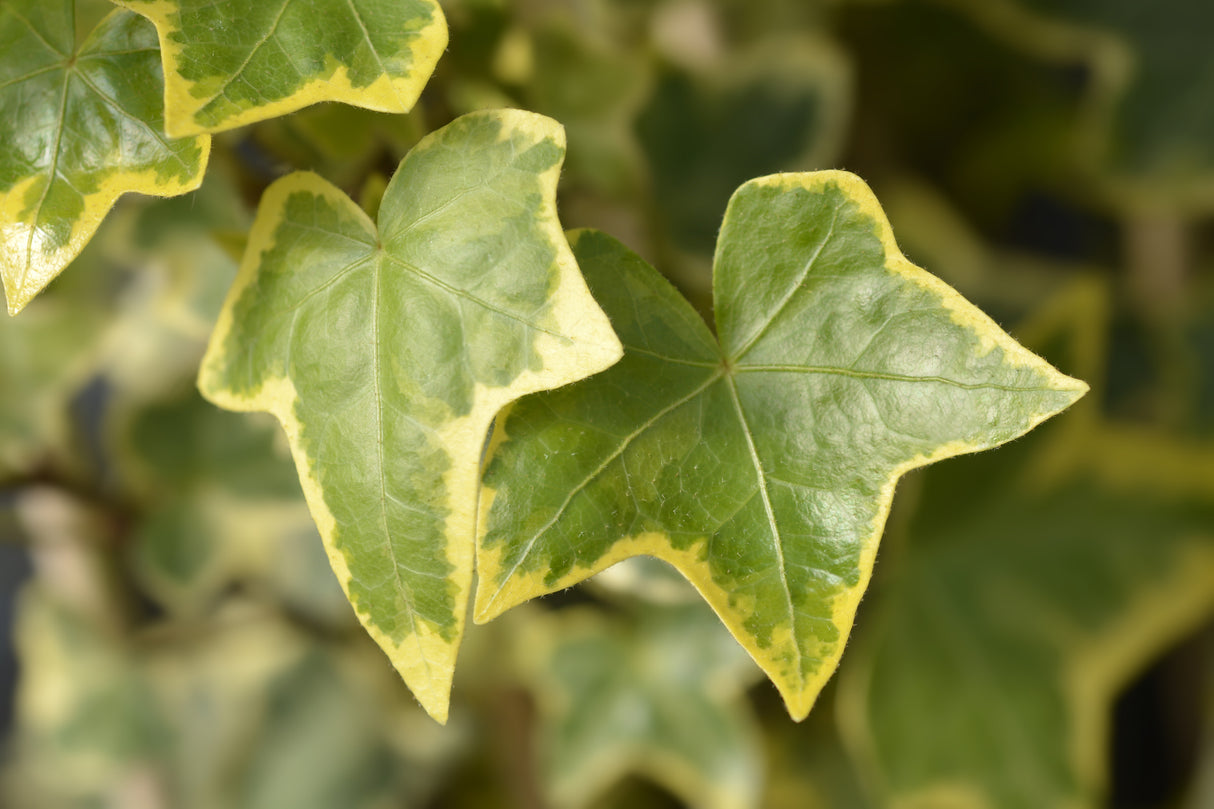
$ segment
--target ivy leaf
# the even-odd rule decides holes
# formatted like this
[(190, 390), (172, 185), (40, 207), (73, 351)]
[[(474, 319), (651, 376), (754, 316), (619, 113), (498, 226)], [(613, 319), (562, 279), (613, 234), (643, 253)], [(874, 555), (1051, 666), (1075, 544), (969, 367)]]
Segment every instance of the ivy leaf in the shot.
[(576, 237), (577, 260), (626, 347), (624, 361), (592, 380), (522, 402), (509, 413), (484, 482), (476, 620), (484, 621), (529, 598), (571, 585), (625, 557), (644, 553), (664, 559), (686, 575), (779, 688), (793, 717), (803, 718), (838, 661), (872, 565), (897, 478), (913, 467), (1006, 442), (1075, 401), (1087, 389), (1025, 350), (953, 290), (907, 261), (898, 251), (879, 205), (863, 182), (844, 171), (770, 176), (746, 183), (729, 203), (717, 250), (714, 284), (719, 344), (687, 303), (643, 261), (605, 235), (587, 232)]
[[(649, 167), (662, 222), (674, 244), (684, 250), (710, 256), (720, 223), (720, 211), (737, 187), (750, 178), (777, 171), (810, 170), (835, 164), (850, 111), (850, 73), (847, 59), (833, 43), (819, 36), (793, 40), (763, 41), (716, 71), (694, 72), (669, 66), (658, 75), (652, 96), (637, 118), (636, 130)], [(754, 126), (756, 120), (770, 122), (764, 126)]]
[(170, 139), (163, 135), (162, 75), (154, 31), (146, 21), (125, 11), (112, 12), (76, 47), (74, 0), (7, 0), (0, 8), (0, 140), (6, 146), (0, 153), (0, 266), (10, 314), (16, 314), (78, 255), (120, 195), (129, 191), (164, 196), (179, 195), (200, 185), (209, 153), (209, 137)]
[(489, 424), (501, 406), (526, 393), (568, 383), (613, 364), (621, 350), (608, 322), (587, 292), (555, 215), (555, 189), (564, 151), (564, 132), (553, 120), (517, 110), (466, 115), (426, 138), (404, 159), (384, 195), (376, 226), (347, 196), (315, 175), (298, 172), (268, 188), (253, 228), (248, 250), (203, 362), (199, 386), (210, 400), (229, 409), (270, 411), (285, 425), (308, 502), (343, 587), (362, 621), (428, 711), (445, 721), (450, 681), (470, 587), (479, 463)]
[(1214, 190), (1214, 119), (1197, 99), (1209, 93), (1214, 61), (1206, 34), (1214, 24), (1214, 9), (1209, 4), (1170, 0), (1145, 6), (1132, 0), (1001, 0), (959, 7), (1027, 50), (1051, 61), (1084, 61), (1091, 72), (1085, 118), (1079, 145), (1082, 154), (1111, 177), (1111, 189), (1125, 206), (1141, 208), (1141, 197), (1179, 199), (1186, 205), (1209, 209)]
[(625, 775), (646, 775), (698, 809), (743, 809), (757, 805), (762, 772), (757, 729), (741, 695), (757, 673), (738, 646), (702, 604), (673, 608), (649, 608), (626, 619), (609, 621), (591, 612), (568, 612), (549, 617), (535, 617), (523, 636), (522, 655), (540, 706), (540, 764), (552, 803), (559, 807), (584, 807)]
[[(1109, 720), (1113, 698), (1151, 656), (1210, 618), (1214, 605), (1214, 448), (1146, 429), (1110, 424), (1098, 415), (1095, 397), (1044, 434), (1019, 443), (1013, 451), (934, 468), (923, 477), (918, 506), (907, 525), (907, 541), (871, 626), (877, 627), (840, 674), (840, 718), (849, 750), (866, 769), (866, 782), (898, 806), (1038, 809), (1103, 806)], [(1106, 357), (1092, 314), (1104, 308), (1097, 286), (1083, 281), (1058, 296), (1051, 315), (1075, 332), (1071, 356)]]
[(391, 3), (375, 3), (364, 0), (326, 0), (322, 2), (229, 0), (114, 0), (148, 17), (158, 30), (165, 63), (166, 82), (165, 99), (167, 132), (176, 136), (221, 131), (281, 115), (321, 101), (339, 101), (379, 111), (401, 113), (412, 108), (447, 44), (447, 25), (435, 0), (397, 0)]

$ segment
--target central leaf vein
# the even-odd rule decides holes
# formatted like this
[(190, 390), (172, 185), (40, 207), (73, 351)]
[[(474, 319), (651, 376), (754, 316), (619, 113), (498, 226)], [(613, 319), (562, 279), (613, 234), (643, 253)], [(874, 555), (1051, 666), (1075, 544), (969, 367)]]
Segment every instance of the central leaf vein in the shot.
[(777, 569), (785, 599), (789, 620), (789, 626), (793, 639), (791, 644), (795, 653), (797, 677), (803, 679), (803, 661), (800, 646), (796, 639), (796, 614), (787, 577), (783, 543), (768, 492), (766, 474), (753, 439), (747, 418), (734, 382), (730, 375), (725, 378), (732, 401), (736, 409), (749, 452), (757, 474), (759, 491), (771, 532), (773, 549), (776, 555)]
[(864, 380), (878, 380), (917, 383), (922, 382), (943, 384), (967, 390), (998, 390), (1012, 392), (1041, 392), (1048, 389), (1038, 386), (1012, 386), (986, 382), (976, 383), (967, 383), (945, 377), (935, 376), (917, 376), (871, 371), (865, 371), (829, 366), (771, 365), (741, 365), (734, 369), (736, 373), (749, 372), (795, 373), (834, 375)]
[[(389, 521), (387, 507), (389, 496), (387, 490), (386, 472), (384, 454), (383, 404), (380, 355), (381, 349), (380, 330), (381, 266), (376, 262), (372, 288), (372, 346), (373, 376), (377, 437), (377, 470), (380, 486), (380, 513), (384, 528), (386, 544), (396, 583), (405, 600), (405, 611), (408, 617), (411, 632), (415, 637), (418, 633), (413, 594), (403, 579), (394, 544), (392, 527)], [(430, 677), (430, 665), (427, 657), (421, 653), (422, 661)]]
[[(287, 8), (292, 0), (283, 0), (282, 5), (268, 30), (252, 47), (244, 60), (221, 84), (215, 93), (204, 103), (200, 109), (207, 107), (226, 92), (227, 88), (231, 86), (243, 73), (259, 50), (274, 36)], [(256, 82), (253, 86), (257, 86)]]
[[(354, 4), (353, 0), (346, 0), (346, 3), (350, 10), (361, 31), (369, 49), (380, 69), (382, 74), (388, 76), (389, 72), (373, 43), (367, 27), (359, 12)], [(403, 109), (409, 106), (400, 96), (395, 85), (389, 82), (393, 94)]]

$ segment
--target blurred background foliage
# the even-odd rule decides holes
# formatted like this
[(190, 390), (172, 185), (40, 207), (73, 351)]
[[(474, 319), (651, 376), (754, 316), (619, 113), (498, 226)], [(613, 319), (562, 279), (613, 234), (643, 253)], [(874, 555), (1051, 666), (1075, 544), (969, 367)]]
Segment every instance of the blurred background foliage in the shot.
[[(1089, 807), (1205, 809), (1214, 805), (1214, 55), (1214, 5), (1188, 0), (551, 0), (445, 0), (452, 42), (416, 111), (396, 117), (327, 104), (218, 137), (205, 186), (178, 200), (124, 199), (82, 257), (18, 318), (0, 320), (0, 555), (4, 748), (0, 804), (35, 809), (506, 807), (535, 808)], [(215, 410), (196, 394), (192, 379), (263, 187), (291, 169), (316, 170), (374, 210), (392, 169), (420, 135), (471, 109), (506, 104), (562, 120), (570, 138), (560, 197), (562, 222), (610, 231), (663, 270), (707, 315), (712, 249), (728, 196), (742, 181), (771, 172), (847, 167), (875, 187), (907, 256), (957, 287), (1029, 346), (1094, 388), (1079, 406), (1009, 447), (914, 473), (901, 483), (872, 586), (838, 674), (806, 722), (793, 724), (755, 668), (675, 573), (643, 558), (612, 569), (590, 584), (471, 629), (461, 658), (449, 726), (428, 721), (352, 617), (309, 520), (281, 433), (270, 420)]]

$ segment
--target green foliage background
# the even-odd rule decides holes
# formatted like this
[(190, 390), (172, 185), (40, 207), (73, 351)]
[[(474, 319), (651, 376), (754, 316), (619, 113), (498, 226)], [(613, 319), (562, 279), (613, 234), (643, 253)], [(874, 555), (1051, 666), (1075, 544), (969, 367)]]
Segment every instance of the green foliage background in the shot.
[[(329, 103), (216, 136), (204, 187), (176, 199), (124, 198), (77, 261), (17, 318), (0, 320), (0, 531), (18, 668), (0, 802), (18, 807), (886, 807), (1214, 806), (1214, 156), (1214, 76), (1206, 40), (1214, 15), (1200, 3), (895, 0), (448, 0), (450, 45), (414, 113), (392, 116)], [(645, 256), (708, 314), (711, 251), (729, 193), (747, 179), (772, 172), (847, 167), (872, 184), (908, 257), (946, 280), (1063, 371), (1092, 382), (1093, 393), (1073, 411), (1006, 448), (916, 472), (901, 483), (872, 584), (838, 674), (804, 724), (793, 724), (753, 665), (681, 581), (658, 563), (628, 562), (578, 590), (518, 609), (466, 637), (448, 727), (431, 724), (356, 624), (311, 525), (281, 432), (267, 418), (216, 411), (196, 394), (194, 376), (263, 188), (291, 169), (314, 170), (372, 209), (400, 158), (423, 135), (467, 111), (517, 106), (561, 120), (570, 141), (559, 201), (563, 225), (605, 229)]]

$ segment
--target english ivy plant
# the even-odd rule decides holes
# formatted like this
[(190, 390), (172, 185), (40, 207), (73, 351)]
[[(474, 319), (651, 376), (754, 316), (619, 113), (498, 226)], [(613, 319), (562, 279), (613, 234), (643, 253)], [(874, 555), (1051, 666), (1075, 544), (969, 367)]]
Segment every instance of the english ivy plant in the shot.
[[(1056, 325), (1082, 321), (1094, 297), (1060, 295), (1044, 330), (1028, 319), (1029, 344), (1102, 390), (1065, 422), (975, 461), (915, 469), (1014, 441), (1085, 396), (1089, 384), (1060, 372), (900, 249), (880, 197), (916, 255), (970, 262), (953, 280), (978, 292), (1007, 323), (1025, 313), (1025, 291), (1059, 285), (1027, 271), (999, 284), (975, 283), (997, 263), (951, 223), (943, 246), (931, 226), (953, 216), (940, 196), (927, 212), (884, 188), (923, 188), (917, 150), (888, 149), (888, 121), (842, 41), (904, 18), (974, 22), (1033, 54), (1032, 34), (1108, 21), (1073, 2), (1052, 22), (1035, 2), (1003, 0), (983, 12), (756, 1), (752, 4), (447, 0), (0, 0), (0, 270), (12, 319), (0, 324), (0, 529), (27, 537), (39, 569), (20, 606), (18, 649), (25, 661), (13, 766), (0, 792), (20, 805), (77, 807), (124, 800), (141, 776), (151, 806), (391, 805), (441, 800), (443, 777), (492, 745), (530, 775), (519, 804), (647, 806), (627, 779), (640, 774), (696, 808), (783, 806), (765, 787), (765, 757), (806, 725), (816, 784), (787, 779), (791, 805), (903, 805), (1094, 806), (1106, 777), (1097, 753), (1113, 692), (1154, 652), (1211, 614), (1210, 488), (1177, 480), (1208, 475), (1211, 452), (1110, 425), (1101, 363), (1076, 361)], [(1144, 186), (1199, 211), (1203, 189), (1180, 182), (1161, 128), (1137, 129), (1130, 108), (1165, 77), (1160, 51), (1144, 32), (1148, 69), (1099, 115), (1075, 115), (1075, 133), (1106, 127), (1104, 154), (1070, 166), (1116, 204)], [(863, 789), (820, 777), (846, 756), (865, 777)], [(1063, 49), (1084, 58), (1119, 52), (1108, 36)], [(198, 702), (221, 704), (214, 737), (198, 733)], [(966, 156), (1015, 154), (985, 131)], [(755, 684), (765, 674), (785, 706), (777, 721)], [(878, 555), (900, 479), (911, 477), (892, 519), (893, 547)], [(985, 710), (1008, 695), (997, 738), (987, 738)], [(594, 589), (555, 595), (610, 568)], [(875, 619), (855, 619), (872, 583)], [(1051, 95), (1050, 126), (1061, 128), (1062, 94)], [(853, 107), (869, 135), (849, 135)]]
[(897, 478), (914, 467), (1008, 441), (1075, 401), (1087, 389), (1027, 352), (956, 293), (902, 258), (872, 193), (851, 174), (778, 175), (749, 182), (735, 194), (725, 215), (714, 261), (716, 336), (657, 273), (619, 243), (601, 234), (579, 233), (574, 253), (625, 346), (625, 361), (579, 385), (526, 400), (502, 420), (484, 492), (477, 618), (486, 621), (522, 600), (568, 586), (630, 555), (649, 554), (670, 562), (695, 585), (781, 691), (793, 717), (804, 718), (839, 659), (873, 563)]
[(3, 225), (0, 264), (10, 314), (16, 314), (80, 252), (118, 197), (128, 191), (165, 195), (180, 194), (198, 187), (205, 169), (211, 140), (206, 136), (171, 138), (165, 134), (161, 97), (162, 69), (153, 29), (137, 16), (116, 10), (100, 22), (78, 46), (74, 0), (13, 0), (0, 6), (0, 44), (6, 57), (0, 63), (0, 198)]

